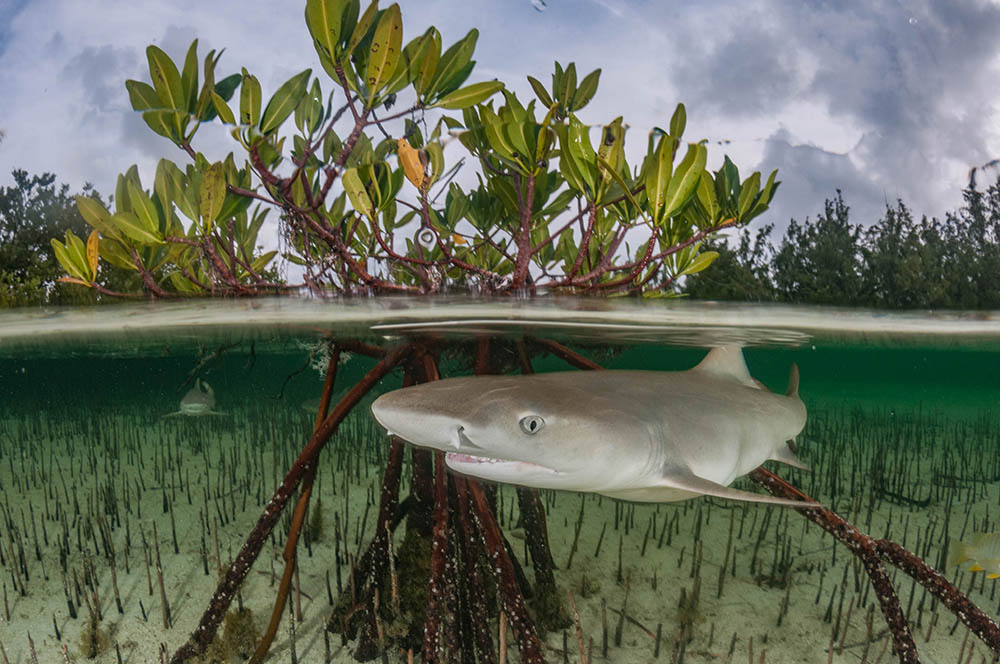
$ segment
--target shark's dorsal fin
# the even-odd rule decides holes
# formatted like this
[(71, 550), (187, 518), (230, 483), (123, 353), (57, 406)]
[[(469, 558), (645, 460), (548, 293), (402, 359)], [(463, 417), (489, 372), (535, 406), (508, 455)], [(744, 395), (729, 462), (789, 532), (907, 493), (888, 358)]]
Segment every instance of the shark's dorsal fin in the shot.
[(799, 378), (799, 371), (797, 365), (793, 363), (790, 369), (788, 388), (786, 393), (787, 397), (798, 398)]
[(760, 385), (750, 374), (746, 365), (740, 345), (714, 348), (706, 356), (693, 370), (709, 374), (717, 378), (735, 381), (752, 388), (760, 389)]
[(734, 500), (764, 503), (787, 506), (803, 507), (814, 506), (814, 503), (778, 498), (772, 496), (739, 490), (699, 477), (689, 470), (673, 468), (664, 477), (661, 484), (664, 488), (680, 490)]

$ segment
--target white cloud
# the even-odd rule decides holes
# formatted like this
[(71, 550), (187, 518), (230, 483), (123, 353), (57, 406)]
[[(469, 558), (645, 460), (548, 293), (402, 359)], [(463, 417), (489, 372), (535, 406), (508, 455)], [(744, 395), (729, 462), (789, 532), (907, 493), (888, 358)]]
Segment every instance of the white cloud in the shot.
[[(528, 1), (402, 0), (406, 36), (416, 35), (432, 23), (442, 30), (446, 46), (479, 26), (477, 78), (501, 77), (525, 100), (534, 97), (524, 77), (529, 73), (548, 83), (553, 61), (576, 61), (580, 75), (598, 66), (603, 68), (601, 91), (582, 115), (585, 122), (606, 123), (621, 113), (630, 125), (630, 163), (639, 163), (649, 129), (666, 123), (678, 100), (688, 104), (688, 139), (710, 138), (712, 168), (728, 153), (747, 171), (779, 169), (783, 185), (770, 220), (783, 224), (789, 216), (814, 215), (839, 186), (856, 212), (899, 195), (918, 212), (939, 214), (957, 205), (968, 167), (999, 156), (996, 34), (1000, 34), (1000, 7), (971, 0), (951, 3), (846, 0), (841, 3), (803, 3), (793, 0), (758, 2), (661, 3), (650, 0), (549, 0), (541, 13)], [(244, 64), (260, 78), (266, 95), (305, 66), (321, 71), (303, 23), (301, 5), (248, 0), (236, 11), (228, 3), (143, 3), (141, 13), (122, 0), (34, 0), (0, 9), (0, 64), (0, 125), (8, 134), (0, 147), (0, 183), (7, 183), (12, 168), (52, 172), (75, 188), (90, 180), (106, 195), (113, 189), (114, 176), (134, 162), (149, 179), (158, 157), (186, 158), (167, 141), (151, 133), (129, 107), (123, 79), (147, 77), (144, 49), (154, 42), (179, 61), (192, 37), (198, 36), (202, 56), (211, 48), (227, 48), (219, 69), (226, 74)], [(217, 159), (235, 147), (219, 127), (202, 129), (200, 148)]]

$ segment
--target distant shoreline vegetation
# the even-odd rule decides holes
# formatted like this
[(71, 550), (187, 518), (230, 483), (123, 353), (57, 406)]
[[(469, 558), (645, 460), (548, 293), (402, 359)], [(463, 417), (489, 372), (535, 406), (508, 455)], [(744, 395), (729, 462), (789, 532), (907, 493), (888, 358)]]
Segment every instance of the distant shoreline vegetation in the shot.
[[(728, 245), (723, 238), (707, 241), (701, 249), (719, 252), (718, 258), (704, 271), (690, 276), (676, 290), (690, 299), (870, 307), (889, 309), (1000, 309), (1000, 179), (983, 192), (969, 185), (963, 192), (964, 205), (940, 218), (916, 217), (901, 199), (887, 207), (880, 218), (869, 224), (851, 222), (849, 206), (839, 190), (817, 216), (791, 220), (780, 239), (774, 234), (774, 224), (742, 229)], [(30, 175), (24, 170), (14, 170), (14, 184), (0, 189), (0, 308), (64, 304), (89, 304), (104, 299), (94, 291), (55, 282), (63, 273), (49, 243), (50, 237), (63, 235), (68, 228), (82, 234), (88, 229), (66, 184), (57, 183), (55, 174)], [(136, 274), (110, 265), (101, 274), (112, 289), (131, 290), (139, 286)], [(81, 193), (100, 200), (100, 195), (88, 184)]]
[(870, 224), (850, 222), (849, 207), (838, 189), (835, 197), (826, 201), (822, 213), (801, 223), (793, 218), (779, 241), (773, 234), (774, 224), (741, 230), (733, 246), (715, 238), (705, 243), (702, 249), (720, 252), (715, 262), (702, 272), (688, 278), (681, 291), (692, 299), (766, 302), (902, 309), (1000, 309), (1000, 179), (983, 192), (971, 184), (963, 190), (964, 204), (941, 219), (924, 217), (918, 220), (902, 200), (887, 206), (881, 217)]

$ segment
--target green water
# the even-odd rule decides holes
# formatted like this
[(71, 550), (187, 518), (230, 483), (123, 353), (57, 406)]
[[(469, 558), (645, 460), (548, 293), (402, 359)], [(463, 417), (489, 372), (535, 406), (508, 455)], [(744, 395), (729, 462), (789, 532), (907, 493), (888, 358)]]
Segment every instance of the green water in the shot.
[[(800, 394), (810, 414), (799, 452), (814, 473), (776, 467), (781, 474), (876, 536), (890, 536), (938, 565), (948, 540), (996, 530), (1000, 446), (1000, 325), (989, 316), (887, 316), (865, 312), (621, 304), (554, 308), (527, 304), (280, 304), (111, 309), (103, 321), (95, 310), (0, 315), (0, 483), (4, 510), (0, 540), (7, 597), (0, 638), (11, 662), (30, 662), (29, 631), (40, 661), (61, 661), (61, 645), (83, 659), (87, 609), (69, 586), (79, 617), (70, 618), (62, 578), (85, 577), (92, 563), (109, 647), (95, 661), (115, 662), (115, 643), (126, 662), (156, 661), (161, 642), (171, 652), (187, 640), (216, 586), (216, 564), (228, 565), (311, 431), (313, 415), (301, 406), (323, 390), (322, 357), (310, 356), (325, 333), (362, 339), (386, 347), (434, 336), (443, 377), (469, 373), (475, 337), (490, 336), (496, 366), (517, 370), (516, 341), (524, 335), (556, 339), (607, 368), (670, 371), (691, 368), (713, 344), (741, 342), (750, 373), (774, 392), (784, 393), (793, 362), (801, 372)], [(625, 504), (596, 496), (543, 491), (559, 596), (574, 591), (585, 641), (593, 638), (593, 661), (652, 662), (658, 625), (662, 634), (659, 661), (744, 661), (751, 645), (771, 662), (826, 661), (832, 632), (838, 647), (833, 662), (875, 661), (886, 642), (884, 623), (863, 574), (845, 549), (793, 511), (701, 499), (666, 505)], [(395, 370), (365, 399), (322, 453), (314, 499), (322, 500), (324, 537), (300, 546), (301, 608), (294, 649), (298, 661), (352, 661), (354, 642), (332, 634), (327, 652), (322, 628), (331, 612), (325, 580), (342, 576), (371, 539), (388, 443), (366, 412), (373, 394), (400, 386), (402, 370)], [(954, 661), (960, 651), (988, 659), (988, 649), (907, 577), (897, 572), (896, 587), (925, 661)], [(262, 630), (270, 611), (287, 521), (281, 521), (251, 573), (241, 597)], [(167, 419), (195, 377), (213, 385), (222, 417)], [(164, 629), (156, 579), (150, 595), (141, 537), (151, 540), (155, 521), (173, 624)], [(990, 615), (998, 614), (996, 584), (983, 576), (943, 569)], [(517, 559), (530, 571), (511, 487), (500, 489), (501, 522)], [(335, 400), (362, 377), (376, 361), (353, 355), (338, 367)], [(102, 513), (119, 554), (114, 563), (124, 608), (120, 614), (113, 600), (110, 558), (95, 534)], [(294, 646), (284, 619), (269, 661), (289, 661)], [(537, 372), (574, 370), (556, 356), (532, 351), (532, 364)], [(563, 662), (563, 631), (544, 635), (548, 662)], [(620, 646), (613, 639), (627, 579), (630, 592)], [(701, 603), (688, 615), (677, 609), (682, 588), (688, 598), (698, 586)], [(606, 660), (602, 653), (602, 599), (611, 634)], [(567, 658), (578, 662), (575, 632), (570, 627)], [(726, 554), (731, 513), (739, 535)], [(387, 661), (406, 661), (398, 644), (387, 651)], [(696, 574), (691, 562), (698, 547), (704, 557)], [(401, 497), (411, 488), (407, 465)], [(716, 597), (724, 562), (724, 593)], [(581, 504), (587, 509), (577, 534)]]

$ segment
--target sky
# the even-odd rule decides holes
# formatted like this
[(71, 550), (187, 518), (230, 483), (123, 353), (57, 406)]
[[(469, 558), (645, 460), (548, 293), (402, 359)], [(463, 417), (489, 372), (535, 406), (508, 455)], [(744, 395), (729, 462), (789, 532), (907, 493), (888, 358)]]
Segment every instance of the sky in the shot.
[[(760, 221), (784, 227), (790, 218), (814, 217), (839, 188), (852, 211), (852, 222), (874, 223), (887, 204), (901, 198), (917, 215), (939, 216), (960, 205), (970, 168), (1000, 157), (1000, 3), (996, 0), (757, 0), (684, 2), (670, 0), (402, 0), (405, 41), (433, 24), (442, 31), (446, 47), (476, 26), (480, 32), (472, 81), (500, 78), (524, 100), (534, 98), (524, 76), (550, 81), (553, 61), (576, 62), (580, 75), (601, 66), (601, 86), (594, 101), (580, 113), (584, 122), (600, 125), (622, 114), (629, 127), (628, 160), (639, 165), (650, 128), (666, 125), (677, 102), (685, 103), (688, 114), (687, 140), (709, 139), (709, 167), (716, 168), (728, 153), (744, 173), (777, 169), (782, 183), (772, 207)], [(283, 81), (307, 67), (322, 72), (303, 21), (304, 2), (280, 0), (126, 2), (122, 0), (0, 0), (0, 128), (7, 134), (0, 144), (0, 187), (12, 184), (11, 169), (53, 173), (75, 191), (88, 181), (105, 195), (113, 191), (116, 174), (137, 163), (144, 182), (151, 183), (157, 160), (165, 156), (183, 165), (187, 157), (168, 141), (152, 133), (129, 105), (124, 79), (149, 80), (144, 47), (156, 43), (178, 61), (196, 36), (200, 54), (225, 47), (217, 77), (247, 68), (261, 80), (265, 101)], [(212, 160), (238, 147), (218, 125), (201, 129), (194, 143)]]

